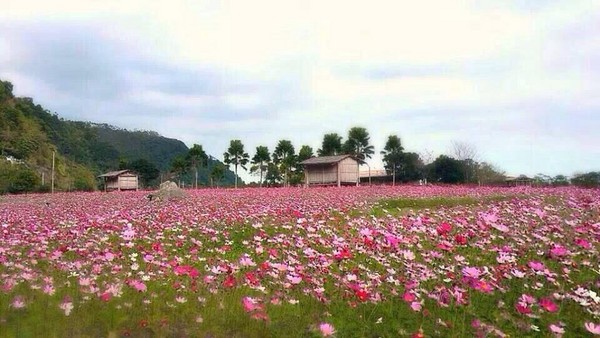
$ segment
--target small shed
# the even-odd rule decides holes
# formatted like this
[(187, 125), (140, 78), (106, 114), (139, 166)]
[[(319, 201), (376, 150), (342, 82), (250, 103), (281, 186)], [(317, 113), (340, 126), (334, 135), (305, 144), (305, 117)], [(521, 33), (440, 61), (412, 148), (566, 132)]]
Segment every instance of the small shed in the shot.
[(532, 179), (524, 175), (521, 175), (517, 177), (511, 176), (507, 176), (505, 179), (505, 185), (508, 186), (531, 186), (533, 181)]
[(97, 177), (104, 179), (104, 183), (105, 191), (120, 190), (118, 191), (127, 190), (138, 190), (138, 176), (129, 170), (121, 170), (119, 171), (113, 171), (103, 174)]
[(359, 181), (359, 161), (350, 155), (337, 155), (335, 156), (329, 156), (313, 157), (299, 163), (304, 166), (305, 182), (306, 186), (317, 185), (358, 185)]

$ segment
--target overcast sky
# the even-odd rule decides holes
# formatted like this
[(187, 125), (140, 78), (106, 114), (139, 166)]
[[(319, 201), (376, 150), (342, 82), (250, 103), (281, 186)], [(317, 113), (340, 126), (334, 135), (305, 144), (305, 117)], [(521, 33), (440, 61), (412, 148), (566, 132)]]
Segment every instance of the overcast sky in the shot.
[(13, 82), (17, 96), (32, 96), (38, 103), (65, 118), (109, 123), (123, 128), (155, 130), (165, 136), (180, 139), (190, 146), (197, 142), (215, 157), (221, 158), (231, 139), (242, 139), (251, 157), (257, 145), (267, 145), (272, 151), (279, 139), (290, 139), (298, 150), (303, 143), (318, 149), (324, 133), (336, 132), (345, 137), (350, 126), (366, 126), (377, 153), (370, 162), (372, 168), (383, 168), (379, 154), (389, 134), (398, 134), (407, 151), (449, 153), (452, 140), (470, 143), (477, 148), (481, 159), (495, 164), (510, 174), (571, 174), (576, 171), (600, 170), (600, 1), (557, 0), (473, 1), (306, 1), (44, 1), (0, 0), (0, 78)]

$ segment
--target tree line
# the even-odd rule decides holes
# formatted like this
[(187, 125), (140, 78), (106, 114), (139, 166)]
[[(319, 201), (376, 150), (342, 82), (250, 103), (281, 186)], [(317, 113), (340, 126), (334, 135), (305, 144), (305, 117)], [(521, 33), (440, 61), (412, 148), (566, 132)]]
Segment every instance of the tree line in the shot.
[[(235, 174), (234, 186), (238, 187), (238, 170), (245, 170), (258, 177), (258, 186), (286, 186), (302, 184), (304, 180), (304, 170), (302, 162), (314, 156), (352, 155), (362, 166), (376, 151), (371, 143), (369, 131), (362, 127), (351, 127), (345, 139), (337, 133), (328, 133), (323, 136), (320, 148), (315, 151), (308, 145), (302, 145), (297, 152), (292, 142), (287, 139), (279, 140), (273, 152), (265, 145), (257, 146), (252, 156), (246, 151), (243, 142), (238, 139), (231, 140), (227, 151), (223, 153), (223, 164), (232, 167)], [(506, 178), (504, 172), (494, 165), (484, 161), (479, 161), (477, 151), (472, 145), (460, 142), (452, 142), (452, 155), (442, 154), (435, 158), (430, 153), (421, 154), (404, 150), (401, 139), (398, 135), (389, 135), (381, 153), (384, 167), (392, 184), (418, 181), (434, 183), (457, 184), (471, 184), (488, 185), (503, 184)], [(172, 163), (172, 170), (178, 177), (189, 171), (196, 173), (193, 185), (198, 186), (197, 174), (198, 168), (204, 165), (207, 156), (200, 145), (194, 144), (186, 156), (178, 158)], [(553, 186), (564, 185), (565, 182), (583, 186), (598, 186), (599, 178), (592, 173), (575, 176), (570, 182), (562, 174), (544, 181)], [(210, 173), (210, 179), (217, 184), (223, 170), (223, 166), (215, 166)]]

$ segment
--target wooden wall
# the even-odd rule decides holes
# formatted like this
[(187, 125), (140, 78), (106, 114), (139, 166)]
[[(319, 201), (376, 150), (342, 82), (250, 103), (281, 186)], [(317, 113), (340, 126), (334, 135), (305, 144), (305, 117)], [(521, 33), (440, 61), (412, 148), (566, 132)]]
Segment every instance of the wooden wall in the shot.
[[(351, 158), (347, 158), (335, 164), (311, 165), (306, 167), (305, 170), (306, 183), (309, 185), (328, 184), (356, 184), (359, 176), (359, 166), (357, 161)], [(339, 174), (339, 180), (337, 179)]]
[(329, 164), (327, 165), (314, 165), (310, 166), (305, 169), (307, 174), (308, 184), (328, 184), (337, 183), (337, 166)]
[(340, 183), (355, 183), (358, 181), (359, 173), (359, 164), (355, 159), (351, 158), (346, 158), (338, 163), (339, 167), (340, 177)]

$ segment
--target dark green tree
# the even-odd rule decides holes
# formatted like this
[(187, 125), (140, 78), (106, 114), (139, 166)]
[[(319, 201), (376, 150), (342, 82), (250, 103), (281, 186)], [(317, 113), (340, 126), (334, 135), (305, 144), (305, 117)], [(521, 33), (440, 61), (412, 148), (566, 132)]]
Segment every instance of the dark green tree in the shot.
[(260, 171), (260, 179), (259, 184), (262, 188), (263, 180), (263, 175), (266, 171), (268, 167), (268, 163), (270, 162), (271, 158), (270, 153), (267, 146), (256, 146), (256, 152), (252, 159), (252, 166), (250, 171), (253, 172)]
[(198, 171), (200, 167), (207, 164), (208, 160), (208, 157), (202, 146), (195, 143), (189, 150), (186, 156), (186, 160), (194, 171), (195, 176), (194, 181), (194, 187), (197, 188), (198, 186)]
[(400, 167), (399, 178), (402, 182), (406, 182), (415, 181), (423, 178), (423, 173), (424, 165), (418, 153), (410, 152), (403, 152), (400, 158)]
[(145, 159), (139, 159), (130, 163), (127, 168), (132, 170), (136, 172), (139, 176), (142, 186), (147, 187), (151, 185), (153, 181), (159, 177), (160, 172), (158, 168), (154, 164), (150, 162)]
[(282, 176), (278, 166), (274, 163), (270, 162), (267, 167), (266, 177), (265, 178), (269, 186), (273, 186), (277, 184), (282, 180)]
[(563, 175), (556, 175), (552, 180), (552, 185), (555, 186), (567, 186), (569, 185), (569, 181), (567, 177)]
[(171, 171), (175, 174), (178, 179), (178, 185), (181, 186), (183, 176), (186, 172), (188, 168), (188, 164), (185, 158), (185, 157), (180, 155), (180, 156), (175, 157), (172, 161), (171, 166)]
[(384, 165), (387, 171), (392, 173), (393, 181), (393, 185), (395, 185), (397, 174), (402, 158), (404, 148), (402, 147), (400, 138), (395, 135), (390, 135), (387, 140), (383, 151), (380, 152), (383, 158)]
[(347, 139), (344, 145), (344, 149), (346, 153), (352, 155), (358, 160), (360, 164), (366, 163), (366, 159), (371, 157), (374, 152), (374, 147), (370, 143), (370, 137), (368, 132), (365, 128), (361, 127), (354, 127), (349, 130)]
[(447, 183), (451, 184), (462, 183), (465, 181), (465, 174), (463, 166), (461, 161), (445, 155), (440, 155), (430, 166), (428, 173), (430, 175), (428, 179), (433, 182)]
[(212, 169), (210, 175), (211, 178), (218, 188), (220, 182), (224, 177), (226, 168), (223, 164), (219, 162)]
[(342, 137), (335, 133), (330, 133), (324, 135), (322, 143), (321, 148), (317, 150), (318, 156), (330, 156), (337, 155), (341, 154), (343, 150)]
[(291, 141), (287, 140), (280, 140), (277, 145), (273, 153), (273, 162), (279, 166), (280, 172), (284, 172), (284, 185), (288, 185), (290, 181), (290, 174), (291, 170), (295, 167), (296, 162), (296, 158), (294, 146), (292, 145)]
[(241, 140), (231, 140), (230, 145), (227, 152), (223, 153), (224, 159), (224, 163), (227, 165), (233, 165), (235, 169), (235, 188), (239, 187), (238, 186), (238, 166), (242, 167), (242, 169), (246, 170), (246, 166), (249, 161), (249, 157), (248, 153), (244, 152), (244, 146)]
[(600, 187), (600, 172), (589, 172), (587, 173), (577, 174), (571, 179), (571, 183), (576, 186), (588, 188), (595, 188)]

